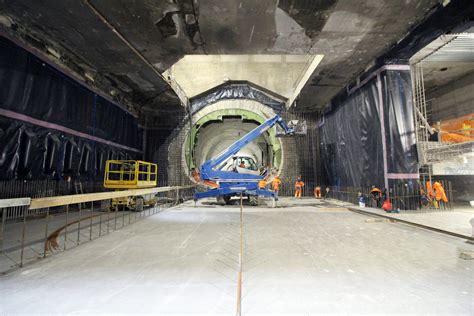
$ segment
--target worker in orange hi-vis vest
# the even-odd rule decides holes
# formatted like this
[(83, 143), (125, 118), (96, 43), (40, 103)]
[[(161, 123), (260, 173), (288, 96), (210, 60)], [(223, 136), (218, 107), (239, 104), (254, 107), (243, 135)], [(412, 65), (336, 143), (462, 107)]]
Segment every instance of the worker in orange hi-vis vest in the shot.
[(266, 179), (263, 179), (259, 181), (258, 184), (259, 189), (265, 189), (266, 185), (267, 187), (267, 183)]
[(295, 183), (295, 193), (294, 197), (297, 198), (301, 198), (303, 186), (304, 186), (304, 182), (301, 180), (301, 176), (300, 175)]
[(441, 183), (437, 181), (436, 180), (433, 184), (433, 188), (435, 192), (435, 197), (437, 201), (449, 202), (448, 201), (448, 200), (444, 189)]
[(320, 199), (321, 197), (321, 188), (320, 186), (316, 186), (314, 190), (314, 194), (315, 198)]
[(272, 182), (272, 188), (274, 192), (275, 198), (275, 200), (279, 200), (278, 199), (279, 188), (282, 182), (279, 176), (275, 176)]
[(425, 185), (426, 185), (427, 196), (431, 199), (434, 198), (435, 195), (434, 195), (431, 183), (430, 181), (426, 181)]

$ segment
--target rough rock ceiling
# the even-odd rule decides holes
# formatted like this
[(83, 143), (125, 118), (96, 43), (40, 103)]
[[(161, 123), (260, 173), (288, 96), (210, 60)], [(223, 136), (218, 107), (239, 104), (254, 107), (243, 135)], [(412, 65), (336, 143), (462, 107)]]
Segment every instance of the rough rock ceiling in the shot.
[[(297, 102), (297, 109), (309, 111), (325, 104), (374, 60), (403, 37), (413, 26), (421, 21), (439, 1), (432, 0), (253, 0), (229, 1), (217, 0), (90, 0), (91, 4), (149, 61), (162, 72), (187, 54), (324, 54), (323, 60), (302, 91)], [(111, 87), (118, 90), (127, 100), (139, 106), (145, 105), (159, 109), (177, 106), (177, 98), (163, 79), (157, 75), (118, 38), (93, 12), (82, 0), (0, 0), (0, 21), (12, 21), (9, 32), (25, 38), (37, 46), (53, 47), (62, 54), (61, 61), (76, 71), (88, 71), (96, 76), (96, 85), (108, 94)]]

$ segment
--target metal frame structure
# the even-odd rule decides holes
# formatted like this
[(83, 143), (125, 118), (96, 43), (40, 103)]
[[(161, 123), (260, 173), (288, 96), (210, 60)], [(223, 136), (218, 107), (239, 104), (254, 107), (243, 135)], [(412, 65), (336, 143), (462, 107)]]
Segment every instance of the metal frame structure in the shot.
[(427, 101), (425, 97), (425, 89), (423, 73), (423, 59), (411, 65), (412, 83), (413, 94), (416, 135), (417, 141), (418, 157), (420, 168), (427, 167), (431, 170), (431, 164), (452, 159), (465, 153), (471, 152), (474, 144), (474, 142), (454, 143), (447, 143), (439, 141), (429, 141), (430, 135), (435, 133), (434, 129), (430, 126), (427, 105)]
[(106, 163), (104, 178), (104, 188), (121, 189), (133, 189), (153, 187), (157, 185), (157, 166), (156, 164), (138, 160), (107, 160)]

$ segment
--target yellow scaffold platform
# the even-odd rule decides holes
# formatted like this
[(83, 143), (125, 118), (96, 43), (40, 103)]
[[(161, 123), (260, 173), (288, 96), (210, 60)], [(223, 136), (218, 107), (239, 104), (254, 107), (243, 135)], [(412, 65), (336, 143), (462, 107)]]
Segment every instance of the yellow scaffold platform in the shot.
[(107, 160), (106, 163), (104, 179), (104, 187), (114, 189), (136, 189), (153, 187), (157, 185), (157, 165), (152, 163), (138, 160)]

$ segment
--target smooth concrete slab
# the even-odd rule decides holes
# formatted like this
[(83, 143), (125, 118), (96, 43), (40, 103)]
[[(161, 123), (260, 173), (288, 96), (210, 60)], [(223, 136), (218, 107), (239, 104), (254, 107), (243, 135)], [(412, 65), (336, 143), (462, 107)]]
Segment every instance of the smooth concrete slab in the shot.
[[(379, 314), (423, 314), (474, 315), (474, 261), (459, 258), (460, 251), (472, 251), (474, 246), (452, 237), (389, 222), (366, 222), (367, 217), (327, 203), (310, 199), (281, 199), (278, 208), (244, 206), (244, 234), (242, 315)], [(132, 225), (8, 275), (0, 277), (0, 314), (135, 314), (168, 315), (188, 314), (235, 315), (236, 304), (239, 239), (239, 209), (237, 205), (223, 207), (205, 201), (194, 208), (192, 201), (144, 219)]]

